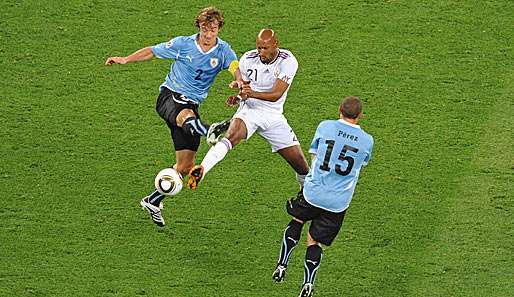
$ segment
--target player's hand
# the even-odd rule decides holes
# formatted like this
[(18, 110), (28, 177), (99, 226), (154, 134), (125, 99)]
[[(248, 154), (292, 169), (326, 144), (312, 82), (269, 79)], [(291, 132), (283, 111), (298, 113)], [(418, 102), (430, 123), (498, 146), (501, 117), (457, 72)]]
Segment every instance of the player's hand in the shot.
[(250, 86), (250, 84), (244, 84), (240, 91), (239, 95), (244, 99), (248, 98), (253, 91)]
[(110, 57), (106, 60), (105, 65), (120, 64), (126, 64), (127, 62), (126, 58), (124, 57)]
[(239, 102), (243, 99), (238, 95), (236, 96), (229, 96), (226, 102), (226, 105), (229, 107), (233, 107), (235, 105), (239, 104)]
[(234, 89), (241, 89), (243, 85), (243, 82), (241, 81), (233, 81), (229, 84), (229, 88)]

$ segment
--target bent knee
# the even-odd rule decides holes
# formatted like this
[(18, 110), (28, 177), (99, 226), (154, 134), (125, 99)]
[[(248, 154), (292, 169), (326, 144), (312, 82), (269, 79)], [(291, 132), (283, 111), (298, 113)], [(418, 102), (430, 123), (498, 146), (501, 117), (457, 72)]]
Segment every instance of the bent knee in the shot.
[(237, 145), (242, 141), (243, 137), (238, 137), (230, 135), (229, 137), (226, 137), (230, 142), (232, 146), (233, 147)]
[(226, 138), (231, 142), (232, 146), (234, 146), (238, 144), (247, 137), (247, 129), (243, 121), (237, 118), (236, 118), (232, 124), (230, 126), (226, 134), (225, 138)]
[(176, 123), (178, 127), (182, 127), (186, 119), (190, 118), (191, 117), (196, 117), (195, 113), (190, 109), (184, 109), (180, 111), (176, 118)]

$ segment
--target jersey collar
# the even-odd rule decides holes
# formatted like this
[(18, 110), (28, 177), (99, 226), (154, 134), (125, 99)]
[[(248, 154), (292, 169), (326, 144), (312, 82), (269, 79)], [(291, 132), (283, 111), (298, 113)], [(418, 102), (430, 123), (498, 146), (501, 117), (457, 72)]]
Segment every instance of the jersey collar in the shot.
[(280, 53), (280, 49), (278, 49), (278, 51), (277, 55), (271, 62), (267, 63), (263, 62), (260, 58), (259, 56), (259, 58), (260, 62), (265, 65), (270, 65), (276, 62), (281, 52)]
[(210, 53), (215, 50), (218, 46), (220, 42), (220, 41), (219, 37), (217, 37), (215, 46), (214, 46), (206, 52), (203, 51), (201, 47), (197, 42), (197, 38), (199, 33), (197, 33), (192, 36), (195, 44), (199, 52), (205, 55), (209, 54)]
[(344, 120), (345, 119), (338, 119), (338, 121), (342, 123), (353, 127), (361, 129), (360, 128), (360, 126), (355, 124), (353, 124)]

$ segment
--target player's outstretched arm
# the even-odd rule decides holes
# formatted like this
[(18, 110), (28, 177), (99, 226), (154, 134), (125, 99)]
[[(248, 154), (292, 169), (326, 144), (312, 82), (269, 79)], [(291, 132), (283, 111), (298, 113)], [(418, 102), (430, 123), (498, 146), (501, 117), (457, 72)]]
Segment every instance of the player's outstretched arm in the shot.
[(130, 62), (143, 61), (149, 60), (153, 58), (154, 56), (153, 52), (151, 47), (145, 47), (135, 52), (128, 56), (124, 57), (110, 57), (106, 60), (105, 65), (120, 64), (125, 64)]

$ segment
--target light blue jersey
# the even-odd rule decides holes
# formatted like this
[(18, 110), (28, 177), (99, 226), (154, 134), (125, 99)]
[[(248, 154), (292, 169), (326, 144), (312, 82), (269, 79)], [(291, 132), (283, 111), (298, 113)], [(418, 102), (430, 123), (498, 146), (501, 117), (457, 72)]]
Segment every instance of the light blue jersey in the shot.
[(305, 199), (311, 204), (317, 207), (333, 212), (343, 212), (350, 204), (359, 175), (362, 166), (366, 166), (371, 157), (373, 146), (373, 138), (357, 125), (352, 124), (340, 119), (341, 120), (329, 120), (321, 122), (318, 127), (311, 145), (309, 152), (316, 155), (309, 172), (306, 177), (303, 191)]
[(189, 99), (199, 104), (205, 100), (217, 74), (224, 69), (228, 69), (232, 61), (237, 61), (236, 55), (227, 42), (217, 38), (217, 44), (207, 52), (203, 52), (196, 40), (198, 33), (191, 36), (182, 36), (176, 37), (167, 42), (156, 45), (152, 47), (153, 54), (159, 58), (176, 60), (172, 63), (170, 71), (161, 87), (165, 87), (175, 92), (183, 94)]

